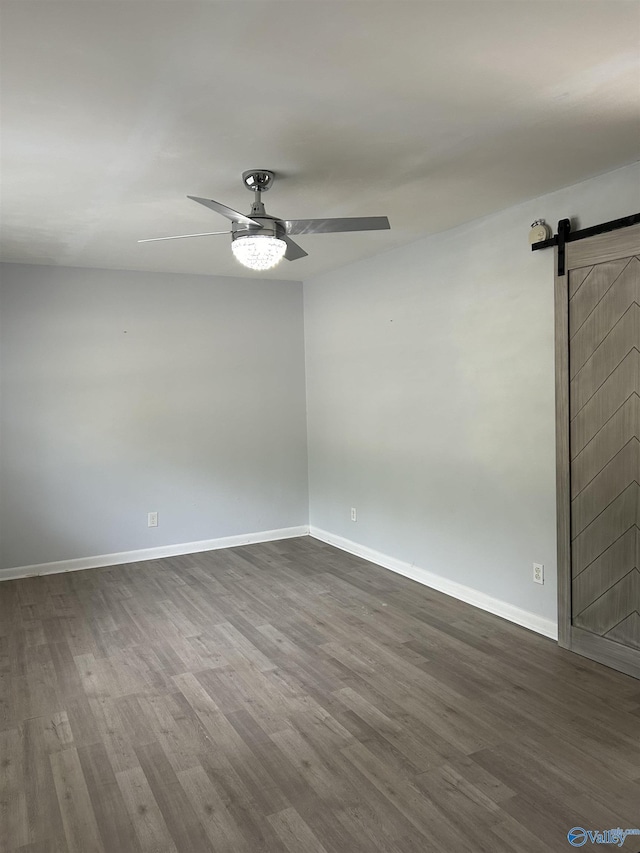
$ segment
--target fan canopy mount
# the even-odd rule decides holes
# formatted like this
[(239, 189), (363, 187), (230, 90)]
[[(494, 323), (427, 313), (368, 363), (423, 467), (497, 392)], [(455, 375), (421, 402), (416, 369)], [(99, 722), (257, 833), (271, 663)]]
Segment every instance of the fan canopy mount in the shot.
[(253, 192), (266, 192), (272, 185), (275, 178), (275, 173), (269, 170), (249, 170), (242, 173), (242, 179), (247, 189)]

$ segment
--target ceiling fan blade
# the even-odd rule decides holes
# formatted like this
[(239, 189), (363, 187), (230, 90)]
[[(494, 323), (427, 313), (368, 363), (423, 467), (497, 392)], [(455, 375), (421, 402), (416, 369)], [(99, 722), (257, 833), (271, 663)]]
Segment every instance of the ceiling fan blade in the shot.
[(390, 229), (390, 225), (387, 216), (378, 217), (361, 217), (339, 218), (284, 220), (286, 233), (297, 235), (302, 234), (325, 233)]
[(213, 200), (187, 195), (187, 198), (195, 201), (219, 213), (232, 221), (247, 225), (254, 225), (262, 227), (260, 222), (240, 213), (229, 207)]
[(287, 236), (285, 235), (283, 238), (287, 244), (287, 248), (284, 256), (287, 260), (292, 261), (307, 256), (308, 254), (305, 250)]
[(149, 238), (136, 241), (140, 243), (159, 241), (197, 237), (219, 235), (228, 234), (233, 233), (230, 231), (218, 231), (214, 232), (209, 232), (162, 237), (154, 238)]

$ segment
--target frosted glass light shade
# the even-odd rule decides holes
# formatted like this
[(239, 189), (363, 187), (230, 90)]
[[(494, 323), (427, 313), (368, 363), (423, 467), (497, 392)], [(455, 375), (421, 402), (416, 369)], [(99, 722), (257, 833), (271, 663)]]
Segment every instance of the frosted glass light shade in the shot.
[(232, 251), (237, 260), (246, 267), (255, 270), (264, 270), (272, 268), (280, 262), (284, 255), (287, 247), (285, 241), (273, 236), (265, 235), (252, 235), (238, 237), (232, 241)]

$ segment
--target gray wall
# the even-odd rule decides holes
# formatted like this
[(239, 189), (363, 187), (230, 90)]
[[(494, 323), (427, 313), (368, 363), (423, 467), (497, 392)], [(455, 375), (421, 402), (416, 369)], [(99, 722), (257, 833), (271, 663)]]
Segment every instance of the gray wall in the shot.
[[(531, 253), (527, 242), (530, 223), (541, 216), (554, 226), (561, 217), (577, 217), (581, 228), (640, 210), (640, 170), (637, 164), (304, 283), (311, 525), (470, 587), (546, 618), (556, 619), (556, 597), (553, 273), (553, 251)], [(532, 584), (532, 562), (545, 563), (546, 586)], [(350, 522), (351, 506), (357, 507), (358, 522)]]
[[(248, 533), (306, 524), (308, 517), (302, 294), (300, 283), (241, 279), (153, 274), (4, 264), (1, 270), (0, 311), (1, 416), (0, 433), (0, 567), (11, 567)], [(159, 511), (159, 528), (147, 528), (148, 511)]]

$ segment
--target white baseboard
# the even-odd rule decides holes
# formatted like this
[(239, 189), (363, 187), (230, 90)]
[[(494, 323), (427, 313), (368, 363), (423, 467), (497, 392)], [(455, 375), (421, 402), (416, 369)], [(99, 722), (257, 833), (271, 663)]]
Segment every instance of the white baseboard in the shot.
[(557, 639), (557, 627), (554, 622), (464, 585), (313, 526), (300, 526), (164, 546), (11, 568), (0, 569), (0, 581), (139, 562), (257, 543), (291, 538), (308, 535), (451, 596), (474, 606), (553, 639)]
[(307, 525), (299, 526), (198, 541), (81, 558), (10, 568), (0, 569), (0, 581), (35, 576), (125, 564), (239, 546), (243, 545), (291, 538), (308, 535), (309, 529)]
[(310, 536), (347, 552), (355, 555), (467, 603), (557, 641), (558, 633), (556, 623), (550, 620), (495, 598), (472, 588), (392, 557), (337, 535), (335, 535), (311, 525), (309, 529)]

